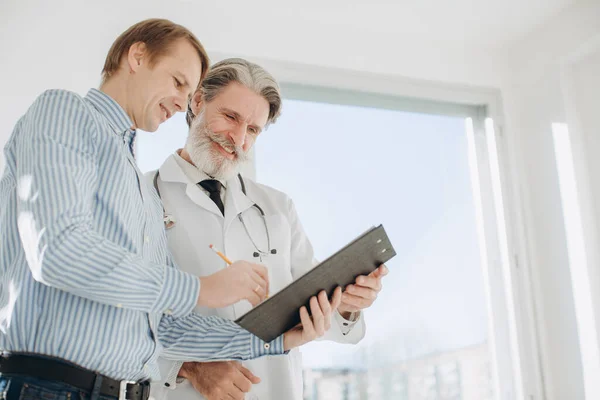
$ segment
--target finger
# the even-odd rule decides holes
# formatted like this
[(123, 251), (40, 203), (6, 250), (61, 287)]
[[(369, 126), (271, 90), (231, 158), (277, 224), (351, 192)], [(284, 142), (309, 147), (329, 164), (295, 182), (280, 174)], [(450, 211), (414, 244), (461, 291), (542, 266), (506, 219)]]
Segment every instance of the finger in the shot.
[(384, 264), (383, 264), (379, 267), (380, 271), (380, 274), (379, 272), (380, 277), (382, 277), (388, 275), (389, 271), (388, 267)]
[(360, 276), (356, 278), (356, 283), (357, 285), (373, 289), (379, 291), (381, 290), (381, 278), (377, 278), (370, 276)]
[(344, 312), (358, 312), (362, 310), (359, 308), (349, 304), (345, 303), (342, 301), (340, 305), (340, 308), (338, 308), (338, 312), (342, 313), (341, 311), (341, 307), (343, 304)]
[(243, 375), (253, 384), (257, 384), (261, 382), (261, 379), (253, 374), (252, 372), (238, 363), (239, 364), (238, 368)]
[(366, 287), (354, 285), (349, 285), (346, 290), (346, 293), (349, 294), (366, 299), (373, 301), (377, 298), (378, 292), (372, 289)]
[(217, 390), (211, 397), (209, 400), (230, 400), (231, 398), (229, 395), (222, 390)]
[(233, 378), (233, 384), (237, 390), (241, 391), (242, 393), (246, 393), (250, 391), (252, 387), (252, 383), (241, 371), (237, 371), (239, 372)]
[(261, 303), (262, 301), (262, 299), (255, 291), (251, 290), (249, 291), (247, 291), (246, 294), (245, 299), (249, 301), (253, 307), (254, 307)]
[(342, 297), (342, 291), (341, 287), (338, 286), (335, 290), (330, 303), (332, 312), (336, 310), (338, 310), (337, 309), (341, 303)]
[(259, 275), (266, 281), (268, 281), (269, 277), (268, 276), (268, 270), (264, 265), (258, 264), (251, 264), (252, 266), (252, 270)]
[(318, 298), (319, 305), (324, 317), (324, 331), (328, 331), (331, 325), (331, 306), (326, 292), (324, 290), (319, 293)]
[(346, 293), (344, 293), (342, 297), (344, 303), (356, 307), (360, 309), (368, 308), (372, 303), (372, 301)]
[(319, 337), (324, 334), (324, 315), (319, 304), (317, 296), (313, 296), (310, 300), (310, 304), (311, 314), (313, 320), (314, 328), (316, 332)]
[(245, 393), (241, 391), (234, 385), (232, 385), (232, 389), (225, 395), (225, 399), (228, 400), (244, 400), (245, 396)]
[(322, 290), (317, 297), (319, 305), (320, 308), (324, 316), (331, 313), (331, 307), (328, 296), (326, 291)]
[(267, 292), (265, 287), (261, 286), (258, 284), (256, 284), (253, 288), (253, 292), (256, 293), (262, 301), (266, 298)]
[(304, 306), (300, 308), (300, 315), (303, 332), (305, 335), (307, 337), (311, 340), (317, 337), (316, 334), (313, 323), (308, 313), (307, 308)]
[(256, 285), (259, 285), (266, 294), (267, 291), (269, 286), (268, 284), (268, 280), (265, 280), (262, 276), (258, 274), (253, 271), (250, 275), (252, 279), (252, 283)]
[(251, 279), (250, 279), (245, 283), (244, 288), (246, 296), (251, 296), (250, 292), (254, 292), (259, 298), (259, 302), (263, 301), (266, 297), (267, 293), (266, 281), (264, 281), (258, 274), (252, 273), (249, 275)]
[(375, 277), (378, 278), (378, 277), (382, 277), (388, 274), (389, 270), (385, 264), (381, 264), (378, 268), (369, 274), (369, 276)]

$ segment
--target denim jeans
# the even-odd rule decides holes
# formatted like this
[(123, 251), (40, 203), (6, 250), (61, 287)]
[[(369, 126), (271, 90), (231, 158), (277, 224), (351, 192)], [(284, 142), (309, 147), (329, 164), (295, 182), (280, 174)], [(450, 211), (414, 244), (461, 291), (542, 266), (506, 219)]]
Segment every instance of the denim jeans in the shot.
[[(8, 376), (4, 375), (0, 377), (0, 400), (91, 400), (90, 394), (72, 386), (59, 382), (51, 381), (47, 381), (31, 377), (21, 376)], [(117, 400), (117, 397), (109, 396), (99, 396), (96, 400)]]

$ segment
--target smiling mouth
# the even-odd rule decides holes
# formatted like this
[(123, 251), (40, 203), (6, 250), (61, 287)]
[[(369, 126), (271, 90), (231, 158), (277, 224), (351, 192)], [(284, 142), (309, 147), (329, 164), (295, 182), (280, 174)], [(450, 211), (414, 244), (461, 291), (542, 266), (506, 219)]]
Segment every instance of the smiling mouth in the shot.
[(229, 147), (225, 147), (221, 144), (211, 139), (214, 144), (222, 151), (231, 156), (236, 157), (237, 155), (235, 148)]

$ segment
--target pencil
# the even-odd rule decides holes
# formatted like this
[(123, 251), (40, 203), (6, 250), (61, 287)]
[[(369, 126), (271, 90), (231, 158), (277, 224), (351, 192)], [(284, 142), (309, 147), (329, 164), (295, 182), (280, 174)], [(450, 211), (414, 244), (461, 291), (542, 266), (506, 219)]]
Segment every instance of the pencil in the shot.
[[(227, 258), (222, 252), (218, 251), (214, 245), (210, 243), (209, 247), (221, 258), (229, 265), (233, 264), (232, 263), (232, 261)], [(268, 299), (269, 297), (269, 293), (266, 293), (266, 297), (264, 298)]]
[(232, 261), (227, 258), (224, 254), (216, 249), (213, 245), (214, 244), (210, 244), (209, 247), (221, 258), (229, 265), (233, 264), (232, 263)]

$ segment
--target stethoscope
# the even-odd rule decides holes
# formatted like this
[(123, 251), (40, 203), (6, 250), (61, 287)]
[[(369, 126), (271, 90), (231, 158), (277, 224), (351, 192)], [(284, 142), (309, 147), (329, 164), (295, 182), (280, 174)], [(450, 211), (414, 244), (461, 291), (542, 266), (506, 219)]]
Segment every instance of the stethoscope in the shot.
[[(271, 247), (270, 236), (265, 214), (262, 208), (253, 201), (253, 207), (257, 209), (260, 215), (264, 225), (267, 239), (267, 250), (265, 251), (258, 247), (245, 223), (241, 211), (237, 216), (241, 223), (248, 237), (256, 250), (253, 254), (254, 257), (262, 260), (262, 256), (266, 256), (270, 254), (277, 254), (277, 250)], [(167, 231), (175, 226), (176, 222), (172, 215), (167, 214), (163, 204), (162, 206), (163, 210), (163, 221)], [(159, 171), (157, 171), (154, 177), (153, 182), (157, 195), (161, 198), (160, 191), (158, 187), (158, 183)], [(237, 174), (243, 194), (248, 198), (244, 181), (241, 175)]]

